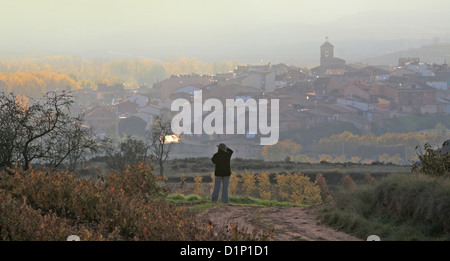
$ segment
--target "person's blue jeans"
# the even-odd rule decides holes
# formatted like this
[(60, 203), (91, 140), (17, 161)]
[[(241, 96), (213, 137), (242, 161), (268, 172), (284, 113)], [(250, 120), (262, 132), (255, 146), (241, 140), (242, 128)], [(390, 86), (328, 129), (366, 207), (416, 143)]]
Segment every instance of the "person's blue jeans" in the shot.
[(230, 176), (215, 176), (214, 183), (214, 188), (212, 194), (212, 202), (217, 202), (221, 185), (222, 183), (222, 194), (221, 198), (222, 202), (227, 203), (229, 199), (228, 196), (228, 188), (229, 184)]

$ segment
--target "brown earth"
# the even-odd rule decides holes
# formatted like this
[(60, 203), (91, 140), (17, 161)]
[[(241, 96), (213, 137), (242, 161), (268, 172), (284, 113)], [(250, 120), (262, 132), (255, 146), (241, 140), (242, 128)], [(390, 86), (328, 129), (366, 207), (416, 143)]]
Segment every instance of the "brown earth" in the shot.
[(337, 231), (329, 227), (320, 224), (316, 217), (312, 213), (317, 207), (269, 207), (243, 206), (224, 204), (219, 204), (205, 211), (199, 215), (199, 221), (205, 224), (211, 224), (217, 229), (222, 231), (231, 225), (235, 225), (238, 229), (242, 229), (253, 232), (256, 228), (258, 232), (265, 231), (273, 230), (273, 240), (280, 241), (299, 241), (303, 240), (310, 241), (355, 241), (362, 240), (345, 233)]

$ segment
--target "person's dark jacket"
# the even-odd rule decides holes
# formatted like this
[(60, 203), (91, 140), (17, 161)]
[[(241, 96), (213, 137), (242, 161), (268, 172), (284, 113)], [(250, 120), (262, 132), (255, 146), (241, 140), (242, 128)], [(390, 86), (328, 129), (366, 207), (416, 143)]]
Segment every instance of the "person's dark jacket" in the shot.
[(212, 161), (215, 165), (215, 171), (214, 175), (217, 176), (231, 176), (230, 160), (233, 153), (232, 149), (231, 151), (228, 147), (227, 152), (220, 150), (219, 149), (217, 153), (215, 153), (211, 159)]

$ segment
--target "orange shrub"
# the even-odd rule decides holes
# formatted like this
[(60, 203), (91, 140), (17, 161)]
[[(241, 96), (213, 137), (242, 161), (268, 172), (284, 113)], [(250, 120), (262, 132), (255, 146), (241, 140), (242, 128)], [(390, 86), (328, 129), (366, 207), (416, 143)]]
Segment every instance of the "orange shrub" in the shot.
[(291, 175), (290, 180), (291, 194), (290, 198), (292, 202), (300, 204), (313, 205), (321, 203), (321, 194), (320, 196), (321, 190), (317, 185), (310, 181), (310, 178), (300, 173), (295, 173)]
[(210, 178), (211, 176), (211, 182), (209, 183), (209, 187), (210, 189), (209, 191), (211, 194), (214, 188), (215, 179), (214, 181), (215, 177), (215, 176), (214, 172), (212, 172)]
[(376, 179), (368, 173), (365, 173), (364, 175), (365, 183), (371, 185), (375, 184), (376, 183)]
[(317, 173), (319, 174), (316, 174), (315, 182), (319, 187), (321, 191), (321, 197), (323, 201), (328, 201), (332, 200), (331, 192), (330, 191), (326, 183), (326, 181), (322, 173)]
[(79, 234), (79, 230), (75, 227), (69, 224), (67, 220), (59, 218), (54, 213), (42, 215), (40, 211), (34, 209), (25, 203), (26, 199), (21, 200), (13, 198), (12, 195), (4, 191), (0, 191), (0, 225), (0, 240), (30, 241), (35, 240), (66, 240), (67, 236), (73, 234)]
[(203, 191), (203, 185), (202, 180), (203, 182), (203, 178), (198, 172), (194, 177), (194, 185), (193, 183), (192, 187), (194, 191), (194, 195), (195, 194), (200, 196), (204, 194)]
[(318, 185), (310, 181), (309, 177), (305, 176), (301, 173), (288, 173), (284, 174), (276, 174), (277, 185), (279, 189), (279, 195), (282, 200), (286, 200), (294, 203), (310, 205), (320, 204), (322, 202), (321, 197), (321, 191)]
[(356, 189), (357, 185), (356, 184), (350, 176), (349, 174), (345, 173), (342, 177), (342, 183), (345, 189), (351, 190)]
[(176, 192), (180, 194), (184, 194), (185, 190), (186, 179), (186, 175), (183, 173), (181, 173), (180, 176), (180, 181), (178, 185), (177, 191)]
[(70, 235), (74, 234), (80, 236), (81, 240), (206, 240), (230, 239), (226, 234), (217, 235), (211, 232), (211, 228), (200, 226), (194, 219), (181, 209), (167, 202), (156, 183), (156, 179), (151, 172), (150, 166), (141, 164), (130, 167), (121, 173), (115, 172), (107, 174), (104, 180), (96, 183), (91, 180), (78, 179), (72, 173), (52, 171), (37, 171), (32, 169), (25, 171), (16, 169), (10, 170), (15, 175), (10, 175), (3, 172), (0, 175), (0, 236), (2, 240), (65, 240)]
[(246, 169), (245, 174), (241, 175), (242, 185), (245, 195), (250, 196), (254, 195), (253, 194), (256, 190), (256, 177), (254, 173), (248, 172)]
[(230, 176), (229, 187), (229, 191), (230, 195), (235, 195), (237, 191), (238, 187), (239, 184), (241, 179), (237, 176), (237, 174), (233, 171)]
[(278, 194), (282, 200), (288, 201), (289, 199), (289, 193), (290, 188), (289, 186), (290, 178), (290, 174), (279, 174), (277, 173), (275, 177), (276, 181), (277, 181), (278, 193)]
[(266, 172), (259, 173), (259, 175), (257, 175), (257, 178), (259, 189), (260, 198), (266, 200), (270, 200), (272, 195), (271, 194), (271, 186), (269, 174), (266, 170)]

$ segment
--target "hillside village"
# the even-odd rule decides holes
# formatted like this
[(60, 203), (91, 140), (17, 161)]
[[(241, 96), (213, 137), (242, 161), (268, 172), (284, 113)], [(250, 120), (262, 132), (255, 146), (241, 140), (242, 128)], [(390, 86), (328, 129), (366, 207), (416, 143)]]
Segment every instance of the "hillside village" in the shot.
[[(124, 84), (107, 85), (101, 83), (97, 89), (81, 89), (73, 92), (75, 99), (74, 112), (81, 112), (85, 114), (86, 125), (92, 127), (95, 133), (100, 136), (112, 135), (117, 137), (132, 136), (144, 136), (155, 116), (171, 119), (175, 112), (171, 112), (172, 101), (181, 97), (192, 102), (194, 91), (202, 91), (203, 100), (211, 98), (220, 99), (224, 104), (225, 99), (279, 99), (280, 103), (279, 128), (280, 140), (291, 139), (300, 143), (305, 143), (305, 138), (302, 133), (309, 130), (321, 128), (332, 129), (335, 123), (351, 127), (363, 135), (383, 128), (384, 119), (418, 115), (450, 114), (450, 70), (444, 58), (442, 64), (428, 64), (421, 61), (419, 57), (400, 57), (397, 66), (370, 66), (362, 64), (349, 64), (343, 59), (334, 56), (334, 46), (327, 40), (319, 47), (318, 58), (320, 65), (314, 68), (306, 69), (282, 64), (240, 65), (228, 73), (212, 75), (175, 75), (156, 83), (151, 88), (127, 89)], [(250, 158), (261, 158), (261, 147), (255, 135), (244, 134), (228, 135), (203, 135), (182, 135), (179, 143), (174, 146), (173, 157), (190, 157), (210, 155), (215, 149), (215, 143), (225, 142), (234, 148), (237, 157)]]

